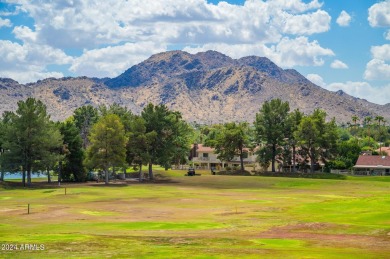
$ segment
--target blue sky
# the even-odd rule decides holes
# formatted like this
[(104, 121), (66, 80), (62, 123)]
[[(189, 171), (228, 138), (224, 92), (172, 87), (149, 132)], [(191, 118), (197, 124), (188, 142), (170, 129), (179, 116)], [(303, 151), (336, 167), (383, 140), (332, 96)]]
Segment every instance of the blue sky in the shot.
[(22, 83), (32, 82), (49, 77), (78, 76), (105, 77), (115, 77), (131, 66), (146, 59), (153, 54), (169, 50), (179, 49), (193, 53), (213, 49), (235, 58), (251, 55), (267, 57), (283, 68), (294, 68), (313, 82), (331, 91), (342, 90), (354, 96), (381, 104), (390, 103), (390, 0), (242, 0), (221, 2), (216, 0), (152, 0), (108, 0), (104, 1), (86, 0), (41, 1), (37, 0), (8, 0), (0, 2), (0, 77), (10, 77)]

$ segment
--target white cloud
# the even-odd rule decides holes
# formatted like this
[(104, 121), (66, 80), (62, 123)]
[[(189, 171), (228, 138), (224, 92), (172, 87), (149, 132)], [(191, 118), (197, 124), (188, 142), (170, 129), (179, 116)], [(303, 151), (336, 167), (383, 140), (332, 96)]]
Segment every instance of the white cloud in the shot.
[(348, 81), (344, 83), (340, 82), (336, 82), (327, 84), (321, 76), (317, 74), (308, 74), (306, 77), (313, 83), (322, 87), (330, 91), (336, 91), (341, 90), (350, 95), (356, 97), (367, 100), (374, 103), (381, 104), (385, 104), (389, 103), (390, 97), (390, 84), (385, 85), (380, 87), (373, 86), (366, 82), (358, 82)]
[(383, 104), (389, 103), (390, 97), (390, 84), (382, 87), (375, 87), (366, 82), (355, 82), (349, 81), (345, 83), (333, 83), (325, 86), (324, 88), (333, 91), (342, 90), (348, 94), (359, 98), (364, 99), (374, 103)]
[(12, 25), (11, 21), (8, 19), (2, 19), (0, 16), (0, 28), (3, 27), (11, 27)]
[(86, 51), (79, 57), (75, 59), (70, 69), (72, 71), (79, 75), (83, 75), (91, 77), (112, 77), (117, 76), (133, 65), (134, 65), (146, 59), (154, 53), (165, 51), (165, 47), (158, 46), (151, 42), (144, 42), (140, 44), (127, 43), (121, 46), (109, 47), (87, 51)]
[(379, 59), (373, 59), (367, 63), (365, 72), (364, 73), (364, 78), (368, 80), (390, 80), (390, 65), (384, 62), (386, 61)]
[(329, 14), (322, 10), (318, 10), (322, 5), (316, 0), (306, 3), (300, 0), (274, 0), (270, 1), (254, 0), (249, 0), (242, 6), (219, 2), (217, 6), (204, 0), (179, 1), (175, 0), (156, 0), (152, 2), (139, 0), (129, 1), (110, 0), (97, 2), (93, 0), (60, 2), (55, 1), (42, 4), (39, 0), (21, 1), (23, 9), (35, 20), (37, 37), (41, 42), (57, 48), (68, 47), (94, 48), (109, 44), (116, 44), (123, 42), (155, 41), (165, 44), (185, 44), (232, 43), (236, 44), (260, 42), (265, 43), (277, 43), (284, 33), (299, 35), (306, 35), (323, 32), (329, 30), (330, 18)]
[(319, 75), (317, 74), (309, 74), (305, 77), (313, 83), (319, 86), (323, 87), (327, 86), (326, 85), (323, 78)]
[(284, 33), (300, 35), (306, 34), (310, 35), (311, 34), (325, 32), (330, 29), (330, 23), (331, 19), (330, 15), (326, 12), (322, 10), (317, 10), (316, 12), (307, 14), (298, 15), (286, 14), (286, 18), (287, 19), (283, 20), (284, 25), (283, 30)]
[(269, 46), (269, 47), (263, 44), (237, 44), (233, 45), (225, 44), (207, 44), (195, 47), (187, 46), (182, 50), (192, 53), (209, 50), (215, 50), (225, 54), (233, 58), (239, 58), (251, 55), (266, 56), (278, 65), (285, 68), (296, 66), (321, 66), (324, 62), (322, 57), (327, 56), (333, 56), (334, 54), (332, 50), (323, 48), (319, 45), (317, 41), (309, 41), (307, 37), (302, 36), (294, 39), (291, 39), (286, 37), (281, 40), (278, 44)]
[(375, 46), (371, 47), (371, 53), (373, 58), (376, 59), (386, 60), (390, 60), (390, 44), (386, 44), (379, 46)]
[(390, 61), (390, 44), (383, 44), (385, 45), (377, 46), (372, 46), (371, 48), (372, 60), (371, 60), (367, 63), (365, 72), (364, 73), (364, 78), (368, 80), (390, 80), (390, 64), (386, 63), (386, 61)]
[(281, 40), (276, 46), (271, 46), (272, 52), (267, 55), (272, 59), (278, 64), (283, 67), (304, 66), (320, 66), (324, 64), (322, 57), (325, 56), (333, 56), (334, 54), (332, 50), (321, 47), (317, 41), (309, 41), (308, 38), (302, 36), (294, 39), (290, 39), (286, 37)]
[(28, 71), (0, 71), (0, 77), (5, 78), (10, 78), (20, 83), (29, 83), (48, 78), (60, 78), (64, 77), (63, 73), (59, 72), (38, 71), (30, 70)]
[(348, 69), (348, 65), (347, 65), (341, 61), (336, 59), (336, 60), (333, 61), (330, 66), (332, 67), (330, 68), (339, 69)]
[[(325, 32), (330, 29), (331, 16), (320, 8), (324, 5), (317, 0), (310, 1), (298, 0), (248, 0), (242, 5), (236, 5), (221, 1), (217, 5), (204, 0), (191, 0), (187, 1), (165, 0), (146, 1), (138, 0), (127, 1), (123, 0), (48, 1), (32, 0), (12, 0), (21, 12), (27, 13), (34, 21), (33, 27), (16, 26), (13, 31), (15, 37), (23, 42), (23, 48), (40, 45), (52, 48), (47, 52), (52, 53), (60, 49), (84, 49), (84, 53), (73, 61), (69, 70), (79, 75), (98, 76), (115, 76), (137, 62), (141, 61), (157, 51), (161, 51), (179, 46), (198, 46), (184, 48), (189, 51), (215, 49), (236, 58), (248, 55), (260, 55), (268, 57), (282, 67), (305, 66), (320, 66), (324, 64), (323, 57), (335, 55), (331, 50), (323, 47), (316, 41), (309, 41), (308, 35)], [(44, 58), (35, 71), (42, 71), (49, 62)], [(69, 59), (63, 52), (62, 63), (70, 64)], [(21, 61), (20, 67), (26, 66), (26, 62)], [(62, 56), (57, 52), (56, 57)]]
[(386, 27), (390, 26), (390, 0), (385, 0), (385, 1), (377, 3), (371, 6), (368, 11), (369, 11), (368, 21), (372, 27)]
[(309, 10), (321, 8), (323, 4), (318, 2), (318, 0), (313, 0), (306, 4), (299, 0), (272, 0), (274, 1), (270, 1), (270, 4), (284, 9), (289, 10), (296, 13), (304, 12)]
[(29, 27), (23, 26), (16, 26), (13, 30), (13, 32), (16, 38), (24, 41), (25, 42), (29, 42), (29, 43), (38, 41), (37, 40), (37, 33), (32, 31)]
[(343, 10), (340, 14), (336, 21), (339, 26), (344, 26), (342, 27), (349, 26), (350, 23), (352, 18), (351, 17), (347, 12)]
[(22, 83), (25, 83), (34, 81), (48, 77), (57, 77), (62, 76), (62, 73), (54, 72), (50, 72), (46, 70), (46, 66), (50, 64), (71, 64), (72, 58), (67, 56), (64, 52), (46, 45), (36, 45), (28, 44), (20, 45), (20, 44), (2, 40), (0, 43), (0, 55), (4, 61), (0, 63), (0, 77), (9, 77)]
[(384, 36), (386, 40), (390, 40), (390, 30), (388, 30), (385, 34)]

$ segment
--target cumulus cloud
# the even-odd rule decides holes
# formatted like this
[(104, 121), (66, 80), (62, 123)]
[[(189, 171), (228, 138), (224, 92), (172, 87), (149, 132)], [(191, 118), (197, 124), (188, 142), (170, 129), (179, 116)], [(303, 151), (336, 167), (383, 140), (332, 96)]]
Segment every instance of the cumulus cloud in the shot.
[(333, 61), (330, 66), (332, 67), (330, 68), (339, 69), (348, 69), (348, 65), (347, 65), (341, 61), (336, 59), (336, 60)]
[[(304, 12), (309, 10), (321, 8), (323, 4), (318, 2), (318, 0), (310, 1), (308, 4), (304, 3), (300, 0), (272, 0), (270, 4), (293, 12), (296, 13)], [(255, 2), (254, 0), (251, 1)]]
[(385, 1), (377, 3), (371, 6), (368, 11), (369, 13), (368, 19), (369, 23), (372, 27), (386, 27), (390, 26), (390, 0), (385, 0)]
[(323, 78), (320, 75), (316, 74), (309, 74), (306, 76), (308, 80), (309, 80), (313, 83), (319, 86), (323, 87), (327, 86), (326, 85)]
[(193, 47), (189, 45), (182, 50), (192, 53), (209, 50), (213, 50), (221, 52), (233, 58), (238, 58), (251, 55), (266, 56), (278, 65), (284, 68), (289, 68), (295, 66), (319, 66), (323, 65), (324, 61), (322, 57), (329, 56), (333, 56), (334, 54), (332, 50), (321, 47), (317, 41), (309, 41), (307, 37), (302, 36), (297, 38), (291, 39), (285, 36), (278, 44), (267, 46), (263, 44), (239, 44), (235, 45), (223, 44), (206, 44), (202, 46)]
[(371, 53), (373, 58), (377, 59), (386, 60), (390, 60), (390, 44), (386, 44), (379, 46), (375, 46), (371, 47)]
[(331, 91), (342, 90), (350, 95), (363, 99), (365, 99), (371, 102), (381, 104), (385, 104), (389, 103), (390, 97), (390, 84), (380, 87), (375, 87), (366, 82), (355, 82), (349, 81), (345, 83), (332, 83), (323, 87)]
[(277, 45), (271, 46), (272, 51), (269, 55), (275, 62), (284, 67), (303, 66), (320, 66), (324, 64), (323, 56), (333, 56), (334, 54), (332, 50), (325, 48), (321, 47), (317, 41), (309, 41), (308, 38), (302, 36), (294, 39), (290, 39), (286, 37), (281, 40)]
[(367, 63), (365, 72), (364, 73), (364, 78), (368, 80), (390, 80), (390, 65), (384, 62), (386, 61), (379, 59), (373, 59)]
[[(321, 8), (323, 4), (316, 0), (309, 1), (297, 0), (248, 0), (242, 5), (235, 5), (222, 1), (215, 5), (204, 0), (179, 1), (175, 0), (159, 0), (151, 1), (134, 0), (130, 1), (116, 0), (98, 1), (94, 0), (76, 1), (47, 1), (43, 4), (40, 0), (23, 1), (11, 0), (19, 5), (19, 10), (28, 14), (34, 21), (34, 26), (16, 26), (13, 31), (15, 37), (25, 44), (49, 46), (53, 49), (84, 49), (83, 55), (75, 58), (69, 70), (79, 75), (98, 76), (114, 76), (135, 63), (141, 61), (157, 51), (162, 51), (180, 46), (189, 46), (184, 49), (189, 51), (214, 49), (236, 58), (248, 55), (260, 55), (268, 57), (283, 67), (316, 65), (320, 66), (324, 64), (323, 57), (335, 55), (332, 50), (322, 47), (318, 41), (309, 41), (309, 35), (325, 32), (330, 29), (331, 16)], [(145, 52), (140, 46), (145, 45)], [(124, 51), (121, 56), (118, 51)]]
[(11, 21), (8, 19), (2, 19), (0, 16), (0, 28), (3, 27), (11, 27), (12, 25)]
[(180, 1), (174, 0), (155, 0), (152, 5), (147, 1), (119, 1), (115, 0), (99, 1), (90, 0), (82, 1), (46, 2), (43, 6), (39, 0), (22, 1), (23, 8), (35, 20), (38, 37), (43, 43), (59, 48), (68, 47), (94, 48), (106, 44), (116, 44), (123, 42), (156, 41), (174, 44), (183, 44), (232, 43), (237, 44), (259, 42), (276, 42), (281, 38), (283, 33), (298, 35), (308, 35), (329, 30), (330, 18), (329, 14), (322, 10), (318, 10), (322, 5), (316, 0), (305, 3), (300, 0), (275, 0), (271, 1), (247, 0), (243, 6), (233, 5), (222, 1), (215, 5), (203, 0)]
[(10, 78), (20, 83), (29, 83), (48, 78), (60, 78), (64, 77), (64, 74), (60, 72), (40, 71), (28, 70), (30, 71), (0, 71), (0, 77), (6, 78)]
[(326, 12), (322, 10), (318, 10), (312, 13), (300, 15), (286, 14), (285, 19), (283, 22), (284, 26), (282, 26), (284, 33), (293, 34), (306, 34), (310, 35), (311, 34), (325, 32), (330, 29), (330, 23), (331, 19), (330, 15)]
[(71, 67), (70, 70), (78, 74), (93, 77), (113, 77), (118, 75), (130, 67), (144, 60), (155, 53), (165, 51), (165, 46), (158, 46), (154, 43), (150, 42), (144, 42), (140, 44), (132, 43), (127, 43), (123, 45), (112, 47), (108, 47), (100, 49), (96, 49), (84, 52), (80, 57), (76, 58)]
[(53, 49), (52, 47), (45, 45), (20, 44), (7, 41), (0, 41), (0, 54), (3, 62), (0, 62), (0, 77), (10, 77), (22, 83), (25, 83), (34, 81), (48, 77), (61, 77), (62, 73), (52, 72), (46, 71), (46, 66), (50, 64), (68, 64), (72, 62), (72, 58), (67, 56), (64, 52), (58, 49)]
[(336, 21), (339, 26), (344, 26), (342, 27), (349, 26), (350, 23), (352, 18), (351, 17), (347, 12), (343, 10), (340, 14)]
[(364, 73), (364, 78), (368, 80), (390, 80), (390, 65), (385, 62), (390, 60), (390, 44), (383, 44), (385, 45), (371, 47), (372, 60), (371, 60), (367, 63), (365, 72)]
[(367, 100), (374, 103), (381, 104), (385, 104), (389, 103), (390, 97), (390, 84), (378, 87), (377, 86), (373, 86), (367, 82), (360, 82), (348, 81), (344, 83), (342, 82), (336, 82), (327, 84), (321, 76), (317, 74), (308, 74), (306, 77), (312, 82), (317, 85), (323, 88), (333, 92), (341, 90), (352, 96)]
[(380, 87), (373, 86), (366, 82), (358, 82), (348, 81), (344, 83), (342, 82), (336, 82), (327, 84), (321, 76), (317, 74), (308, 74), (306, 77), (312, 82), (317, 85), (322, 87), (330, 91), (336, 91), (341, 90), (350, 95), (356, 97), (367, 100), (371, 102), (381, 104), (385, 104), (389, 103), (390, 97), (390, 84), (385, 85)]
[(16, 38), (22, 40), (22, 41), (31, 43), (32, 42), (36, 42), (37, 40), (37, 33), (31, 30), (29, 27), (25, 26), (16, 26), (13, 30), (13, 32)]

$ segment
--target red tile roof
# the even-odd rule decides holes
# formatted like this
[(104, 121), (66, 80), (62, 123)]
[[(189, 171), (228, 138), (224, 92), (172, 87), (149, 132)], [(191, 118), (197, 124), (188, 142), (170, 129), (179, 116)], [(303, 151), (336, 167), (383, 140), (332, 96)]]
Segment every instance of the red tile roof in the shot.
[(356, 163), (355, 168), (390, 168), (390, 156), (382, 156), (364, 155), (360, 155)]

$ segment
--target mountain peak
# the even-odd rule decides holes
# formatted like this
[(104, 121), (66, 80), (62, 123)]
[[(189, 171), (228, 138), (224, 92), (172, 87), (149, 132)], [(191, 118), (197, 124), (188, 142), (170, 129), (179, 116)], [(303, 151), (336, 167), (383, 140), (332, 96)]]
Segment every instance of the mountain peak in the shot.
[(340, 122), (346, 122), (354, 115), (361, 117), (377, 114), (389, 119), (388, 106), (376, 105), (360, 99), (352, 97), (342, 92), (331, 92), (313, 84), (293, 68), (284, 70), (267, 58), (252, 56), (234, 59), (215, 51), (209, 51), (192, 54), (182, 51), (170, 51), (157, 54), (138, 64), (131, 67), (118, 77), (110, 79), (96, 79), (83, 77), (71, 79), (65, 78), (56, 80), (52, 79), (43, 80), (25, 86), (9, 79), (0, 79), (0, 112), (16, 106), (17, 101), (29, 96), (40, 98), (48, 105), (48, 110), (53, 114), (53, 118), (64, 119), (72, 113), (75, 108), (85, 104), (95, 105), (108, 104), (115, 102), (125, 106), (137, 114), (149, 102), (156, 104), (166, 104), (168, 108), (182, 112), (184, 118), (188, 120), (206, 123), (216, 123), (230, 121), (252, 121), (264, 102), (276, 98), (289, 101), (291, 109), (299, 109), (305, 113), (311, 113), (315, 108), (325, 109), (330, 118), (335, 117)]

